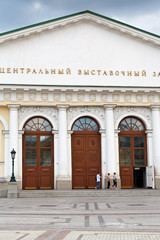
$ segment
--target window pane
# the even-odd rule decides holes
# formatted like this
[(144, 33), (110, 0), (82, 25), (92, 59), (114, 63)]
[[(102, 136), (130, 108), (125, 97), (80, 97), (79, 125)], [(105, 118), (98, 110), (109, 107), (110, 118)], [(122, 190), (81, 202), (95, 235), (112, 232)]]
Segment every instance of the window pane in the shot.
[(120, 149), (120, 165), (123, 166), (130, 166), (131, 164), (131, 150), (129, 149)]
[(25, 166), (36, 166), (36, 149), (25, 149)]
[(128, 131), (129, 130), (140, 131), (144, 131), (144, 129), (143, 125), (138, 119), (129, 117), (129, 118), (124, 119), (121, 123), (119, 127), (120, 127), (120, 130)]
[(37, 143), (37, 137), (35, 136), (25, 136), (25, 147), (35, 147)]
[(42, 118), (34, 118), (30, 120), (26, 125), (24, 130), (27, 131), (38, 131), (36, 130), (45, 131), (51, 131), (52, 129), (52, 128), (49, 122), (46, 120)]
[(40, 149), (40, 166), (51, 166), (51, 149)]
[(40, 147), (51, 147), (51, 136), (40, 136)]
[(145, 158), (144, 149), (134, 149), (134, 156), (135, 162), (135, 166), (145, 166)]
[(89, 131), (98, 131), (99, 128), (96, 122), (92, 119), (85, 117), (78, 119), (75, 123), (72, 129), (73, 130), (78, 131), (82, 131), (86, 129)]
[(86, 123), (88, 123), (89, 124), (92, 120), (93, 119), (87, 118), (86, 119)]
[(138, 148), (142, 147), (140, 148), (144, 147), (144, 137), (134, 137), (134, 147)]
[(120, 140), (120, 147), (130, 147), (130, 137), (123, 137), (125, 136), (122, 137), (121, 135)]

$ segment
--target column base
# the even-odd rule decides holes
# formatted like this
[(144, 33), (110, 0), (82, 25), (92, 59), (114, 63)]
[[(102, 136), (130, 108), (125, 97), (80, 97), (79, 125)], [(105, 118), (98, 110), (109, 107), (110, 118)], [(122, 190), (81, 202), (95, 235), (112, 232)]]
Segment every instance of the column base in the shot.
[(16, 182), (8, 182), (8, 189), (7, 198), (17, 198), (18, 192), (18, 183)]
[(57, 180), (56, 184), (57, 182), (56, 186), (57, 184), (57, 190), (71, 190), (72, 188), (72, 182), (70, 177), (68, 176), (59, 176), (58, 175)]
[(155, 176), (155, 187), (156, 189), (160, 189), (160, 176)]

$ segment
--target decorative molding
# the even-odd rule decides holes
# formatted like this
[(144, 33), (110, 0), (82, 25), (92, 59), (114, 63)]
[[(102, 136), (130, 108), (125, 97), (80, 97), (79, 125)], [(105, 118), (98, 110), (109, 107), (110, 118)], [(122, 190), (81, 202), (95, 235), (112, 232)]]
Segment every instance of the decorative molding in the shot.
[(16, 93), (16, 99), (19, 101), (23, 101), (24, 99), (24, 93)]
[(77, 115), (77, 117), (83, 113), (85, 114), (83, 115), (89, 115), (89, 113), (91, 113), (97, 116), (97, 118), (100, 118), (102, 122), (105, 120), (105, 111), (103, 107), (98, 107), (96, 106), (92, 107), (88, 106), (85, 106), (81, 107), (71, 107), (67, 110), (68, 120), (70, 123)]
[(142, 102), (143, 100), (143, 96), (139, 94), (136, 96), (137, 103), (138, 102)]
[(116, 107), (114, 110), (114, 118), (115, 126), (117, 121), (117, 120), (121, 118), (120, 117), (126, 114), (131, 115), (134, 113), (136, 116), (136, 114), (139, 115), (143, 116), (147, 121), (150, 125), (151, 127), (152, 120), (151, 116), (151, 112), (150, 108), (144, 107), (137, 107), (131, 106), (128, 106), (124, 107)]
[(127, 102), (131, 102), (131, 95), (127, 94), (125, 95), (124, 96), (124, 100)]
[(42, 93), (41, 96), (41, 100), (44, 101), (48, 101), (48, 94), (46, 93)]
[(72, 94), (70, 93), (66, 93), (65, 96), (65, 100), (68, 101), (72, 101)]
[(154, 102), (154, 95), (148, 95), (147, 98), (148, 102)]
[(29, 93), (29, 100), (31, 101), (35, 101), (36, 99), (36, 93)]
[(48, 115), (49, 116), (54, 120), (52, 121), (56, 122), (57, 125), (58, 123), (58, 111), (56, 107), (49, 107), (34, 106), (30, 107), (20, 107), (18, 111), (18, 115), (19, 119), (18, 118), (19, 124), (20, 127), (20, 122), (24, 120), (28, 116), (33, 115), (34, 112), (36, 115), (36, 113), (46, 115), (46, 119)]
[(6, 102), (11, 105), (11, 101), (15, 101), (15, 104), (19, 104), (19, 102), (24, 101), (30, 103), (34, 102), (33, 105), (35, 105), (35, 102), (41, 103), (46, 102), (47, 105), (56, 102), (56, 104), (66, 103), (77, 103), (79, 102), (84, 104), (89, 102), (93, 104), (96, 103), (106, 104), (108, 103), (113, 104), (117, 103), (122, 104), (130, 103), (138, 105), (141, 104), (147, 105), (150, 104), (160, 104), (160, 93), (158, 89), (153, 91), (152, 89), (148, 90), (142, 89), (130, 89), (129, 94), (122, 88), (117, 91), (116, 87), (115, 89), (106, 88), (105, 90), (102, 88), (95, 89), (94, 87), (86, 88), (88, 89), (83, 88), (83, 94), (81, 87), (74, 88), (73, 86), (69, 93), (66, 88), (56, 89), (52, 90), (48, 93), (39, 86), (34, 92), (32, 88), (21, 90), (21, 93), (19, 90), (20, 87), (13, 90), (8, 87), (8, 91), (2, 90), (0, 94), (1, 98), (1, 102)]
[(6, 101), (10, 101), (11, 99), (11, 93), (10, 92), (6, 93), (8, 92), (4, 93), (4, 100)]

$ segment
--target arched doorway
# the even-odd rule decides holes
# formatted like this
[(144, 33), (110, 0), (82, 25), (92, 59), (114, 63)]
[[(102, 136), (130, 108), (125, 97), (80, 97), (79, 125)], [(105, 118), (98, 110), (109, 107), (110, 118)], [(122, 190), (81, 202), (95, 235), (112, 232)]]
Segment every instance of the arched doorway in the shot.
[(93, 119), (89, 117), (81, 117), (75, 121), (72, 127), (73, 132), (72, 137), (72, 188), (94, 188), (96, 185), (95, 177), (97, 173), (101, 173), (101, 144), (99, 130), (99, 126), (97, 122)]
[(144, 188), (146, 185), (146, 167), (147, 163), (146, 146), (146, 140), (145, 127), (141, 120), (135, 117), (130, 116), (122, 120), (119, 125), (120, 132), (119, 135), (119, 151), (120, 167), (121, 187), (124, 188)]
[(54, 176), (53, 143), (52, 126), (50, 122), (44, 118), (40, 117), (35, 117), (28, 120), (25, 124), (23, 128), (24, 132), (23, 139), (23, 189), (52, 189), (53, 187)]

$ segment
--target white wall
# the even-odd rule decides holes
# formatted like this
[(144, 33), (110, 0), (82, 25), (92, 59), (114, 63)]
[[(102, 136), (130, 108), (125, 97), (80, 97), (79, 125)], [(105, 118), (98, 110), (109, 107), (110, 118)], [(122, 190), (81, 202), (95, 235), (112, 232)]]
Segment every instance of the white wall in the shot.
[[(95, 23), (88, 22), (78, 22), (78, 23), (32, 35), (27, 37), (15, 40), (9, 41), (0, 45), (0, 68), (6, 68), (11, 68), (11, 73), (0, 73), (0, 83), (27, 84), (61, 85), (77, 85), (130, 86), (160, 86), (160, 77), (153, 77), (153, 72), (159, 73), (159, 62), (160, 50), (158, 46), (152, 44), (121, 32), (109, 29)], [(66, 70), (69, 66), (71, 70), (71, 75), (63, 74), (44, 74), (26, 73), (26, 69), (30, 67), (31, 71), (36, 68), (36, 71), (47, 69), (62, 69)], [(88, 75), (78, 75), (78, 69), (85, 70), (95, 70), (95, 75), (90, 74)], [(134, 75), (134, 71), (139, 71), (140, 76), (127, 76), (127, 71), (132, 71), (132, 75)], [(19, 73), (13, 73), (13, 68), (19, 68)], [(147, 76), (142, 76), (143, 69), (147, 72)], [(114, 76), (110, 76), (109, 70), (114, 71)], [(20, 68), (25, 68), (24, 73), (20, 73)], [(115, 75), (115, 71), (119, 71), (119, 76)], [(107, 76), (102, 73), (107, 70)], [(125, 76), (120, 72), (125, 71)], [(99, 76), (97, 70), (101, 70)]]

